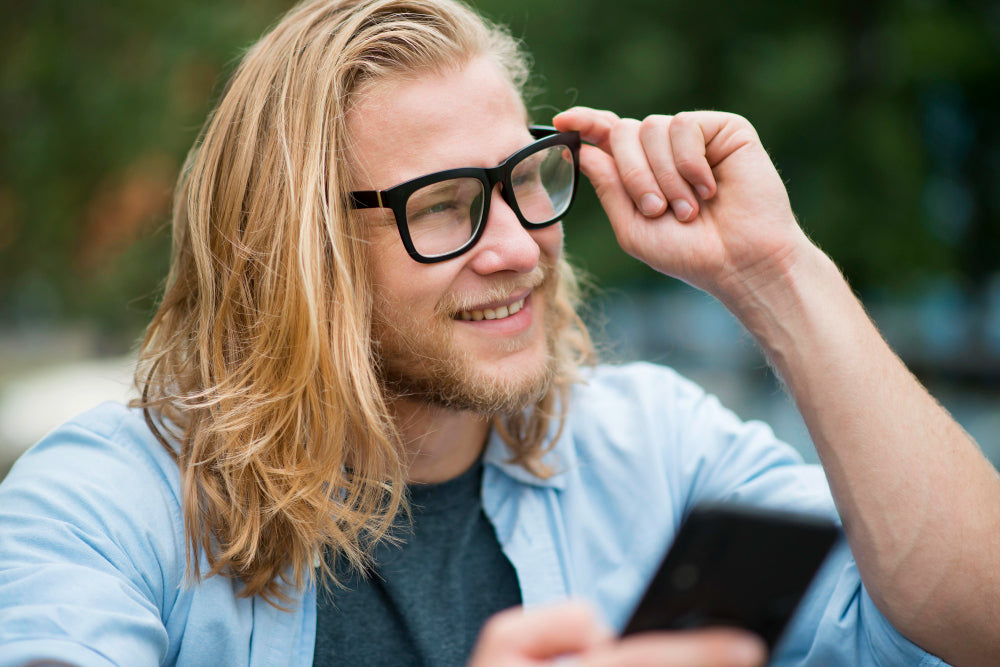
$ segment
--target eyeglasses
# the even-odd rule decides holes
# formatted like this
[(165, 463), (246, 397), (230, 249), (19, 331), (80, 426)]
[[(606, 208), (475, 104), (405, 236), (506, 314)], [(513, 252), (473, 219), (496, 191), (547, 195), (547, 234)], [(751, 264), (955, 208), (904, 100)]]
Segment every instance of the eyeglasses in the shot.
[(533, 126), (528, 129), (537, 140), (509, 157), (496, 167), (451, 169), (419, 177), (382, 191), (356, 191), (350, 193), (350, 204), (354, 209), (388, 208), (393, 211), (401, 239), (410, 256), (420, 263), (433, 263), (453, 258), (471, 249), (482, 236), (488, 216), (492, 190), (498, 184), (502, 184), (501, 195), (526, 230), (539, 229), (555, 223), (568, 211), (574, 199), (579, 173), (580, 136), (577, 132), (557, 132), (554, 128)]

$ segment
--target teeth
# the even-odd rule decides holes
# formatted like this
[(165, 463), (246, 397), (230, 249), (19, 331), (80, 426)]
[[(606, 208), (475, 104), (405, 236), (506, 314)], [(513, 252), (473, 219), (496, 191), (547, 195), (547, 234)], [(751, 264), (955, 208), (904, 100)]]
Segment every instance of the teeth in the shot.
[(475, 321), (501, 319), (514, 315), (522, 309), (525, 303), (525, 299), (521, 299), (507, 306), (502, 306), (495, 309), (490, 309), (463, 311), (459, 313), (459, 318), (465, 321)]

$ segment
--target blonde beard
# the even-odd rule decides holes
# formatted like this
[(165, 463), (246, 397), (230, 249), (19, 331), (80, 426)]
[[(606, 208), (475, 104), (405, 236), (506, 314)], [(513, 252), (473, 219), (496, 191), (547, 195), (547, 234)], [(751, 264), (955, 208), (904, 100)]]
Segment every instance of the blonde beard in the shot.
[[(452, 335), (452, 315), (466, 306), (456, 303), (441, 304), (431, 322), (418, 322), (412, 314), (393, 311), (377, 298), (373, 315), (373, 355), (377, 362), (380, 381), (389, 401), (405, 398), (453, 410), (473, 412), (487, 416), (512, 415), (538, 402), (549, 390), (557, 370), (553, 350), (557, 334), (553, 318), (558, 275), (552, 262), (545, 262), (538, 273), (528, 277), (534, 296), (544, 300), (545, 360), (539, 367), (512, 378), (494, 378), (476, 368), (476, 360), (465, 350), (457, 348)], [(495, 294), (504, 296), (515, 290), (515, 284), (496, 285)], [(525, 285), (525, 280), (520, 280), (517, 286)]]

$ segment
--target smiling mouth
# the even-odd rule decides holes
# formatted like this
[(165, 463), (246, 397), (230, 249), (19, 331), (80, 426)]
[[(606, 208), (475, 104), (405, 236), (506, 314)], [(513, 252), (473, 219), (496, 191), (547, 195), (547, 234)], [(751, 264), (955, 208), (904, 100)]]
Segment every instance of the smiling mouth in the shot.
[(525, 306), (526, 296), (506, 306), (502, 306), (495, 308), (485, 308), (481, 310), (464, 310), (459, 312), (455, 317), (465, 321), (474, 321), (504, 319), (517, 313)]

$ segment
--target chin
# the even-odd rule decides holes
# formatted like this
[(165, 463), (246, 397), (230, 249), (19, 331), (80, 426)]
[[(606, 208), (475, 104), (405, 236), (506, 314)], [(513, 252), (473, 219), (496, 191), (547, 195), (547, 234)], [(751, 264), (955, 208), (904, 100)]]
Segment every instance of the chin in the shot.
[(488, 416), (508, 415), (520, 412), (541, 400), (549, 390), (554, 375), (550, 365), (543, 363), (532, 372), (512, 374), (508, 373), (484, 374), (474, 379), (472, 384), (468, 385), (449, 397), (450, 407), (474, 412)]
[(385, 366), (381, 369), (383, 386), (390, 398), (418, 401), (452, 410), (473, 412), (487, 416), (505, 415), (519, 412), (539, 401), (549, 391), (554, 373), (554, 365), (544, 342), (513, 354), (500, 355), (496, 360), (486, 361), (481, 356), (469, 351), (435, 359), (424, 358), (412, 364)]

